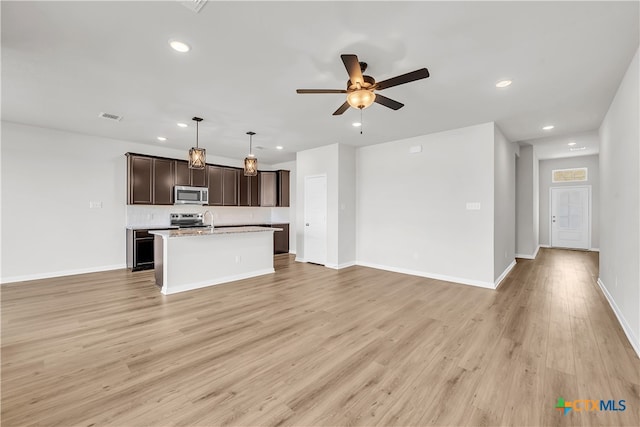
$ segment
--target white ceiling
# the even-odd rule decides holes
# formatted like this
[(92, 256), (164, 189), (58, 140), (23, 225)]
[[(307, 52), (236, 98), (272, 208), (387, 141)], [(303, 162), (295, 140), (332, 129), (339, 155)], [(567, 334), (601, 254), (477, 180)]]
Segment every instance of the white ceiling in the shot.
[[(201, 115), (200, 142), (211, 154), (242, 159), (248, 150), (247, 130), (255, 131), (254, 144), (265, 148), (255, 151), (261, 162), (272, 163), (294, 159), (296, 151), (338, 142), (357, 146), (368, 145), (495, 120), (511, 142), (582, 133), (597, 129), (639, 44), (639, 2), (211, 2), (207, 3), (198, 15), (174, 1), (146, 2), (2, 2), (2, 120), (158, 145), (157, 135), (169, 138), (163, 144), (186, 150), (196, 142), (191, 116)], [(397, 112), (376, 104), (364, 111), (364, 135), (350, 124), (360, 119), (359, 111), (350, 108), (342, 117), (330, 115), (344, 100), (343, 95), (296, 95), (295, 88), (345, 88), (347, 75), (339, 56), (351, 52), (370, 65), (366, 73), (380, 80), (427, 66), (431, 78), (384, 90), (383, 94), (406, 104)], [(189, 54), (178, 54), (167, 46), (171, 37), (187, 42), (193, 48)], [(97, 117), (101, 111), (125, 116), (121, 122), (111, 122)], [(494, 84), (505, 77), (515, 82), (507, 89), (497, 89)], [(178, 120), (190, 124), (186, 129), (176, 127)], [(553, 131), (540, 130), (546, 124), (555, 124)]]

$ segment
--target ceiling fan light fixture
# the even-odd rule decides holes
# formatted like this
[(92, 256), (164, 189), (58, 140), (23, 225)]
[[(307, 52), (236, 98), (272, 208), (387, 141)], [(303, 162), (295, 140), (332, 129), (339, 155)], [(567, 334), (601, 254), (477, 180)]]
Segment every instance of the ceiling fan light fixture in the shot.
[(206, 166), (206, 150), (203, 148), (199, 148), (199, 143), (198, 139), (199, 135), (199, 123), (204, 119), (194, 116), (192, 120), (196, 122), (196, 147), (192, 147), (189, 151), (189, 155), (188, 160), (189, 160), (188, 167), (191, 169), (204, 169)]
[(364, 89), (360, 89), (349, 93), (347, 96), (347, 101), (351, 107), (359, 109), (363, 109), (369, 107), (374, 103), (376, 95), (372, 91)]
[(246, 133), (250, 136), (250, 152), (244, 160), (244, 176), (256, 176), (258, 172), (258, 162), (256, 156), (252, 152), (252, 136), (257, 133), (250, 131)]

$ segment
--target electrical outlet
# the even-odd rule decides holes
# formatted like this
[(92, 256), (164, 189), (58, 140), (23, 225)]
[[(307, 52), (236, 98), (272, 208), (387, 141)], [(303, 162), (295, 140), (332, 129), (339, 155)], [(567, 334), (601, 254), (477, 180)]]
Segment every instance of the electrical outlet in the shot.
[(466, 209), (469, 210), (479, 210), (481, 209), (481, 205), (480, 202), (467, 202), (466, 205)]
[(100, 201), (90, 201), (89, 204), (89, 208), (91, 209), (102, 208), (102, 202)]

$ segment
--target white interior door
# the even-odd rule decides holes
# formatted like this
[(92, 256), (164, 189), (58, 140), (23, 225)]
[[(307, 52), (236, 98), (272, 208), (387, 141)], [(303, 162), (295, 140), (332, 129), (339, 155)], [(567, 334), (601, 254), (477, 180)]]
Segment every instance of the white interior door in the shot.
[(326, 262), (327, 220), (327, 182), (325, 174), (320, 176), (309, 176), (305, 177), (304, 195), (304, 261), (325, 265)]
[(580, 249), (590, 249), (589, 187), (557, 187), (551, 189), (551, 247), (558, 247)]

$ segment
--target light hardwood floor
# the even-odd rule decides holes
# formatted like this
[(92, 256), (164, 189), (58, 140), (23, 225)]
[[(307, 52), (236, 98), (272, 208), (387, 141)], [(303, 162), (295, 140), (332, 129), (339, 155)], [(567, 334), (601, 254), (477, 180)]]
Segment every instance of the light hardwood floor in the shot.
[[(357, 267), (337, 271), (314, 265), (296, 263), (288, 255), (276, 257), (276, 274), (164, 297), (154, 285), (152, 272), (114, 271), (6, 285), (2, 285), (2, 426), (122, 426), (307, 425), (337, 426), (508, 425), (514, 426), (565, 425), (640, 425), (640, 363), (597, 285), (597, 253), (542, 249), (535, 261), (521, 260), (497, 291)], [(565, 416), (553, 408), (558, 399), (627, 400), (625, 412), (571, 412)]]

